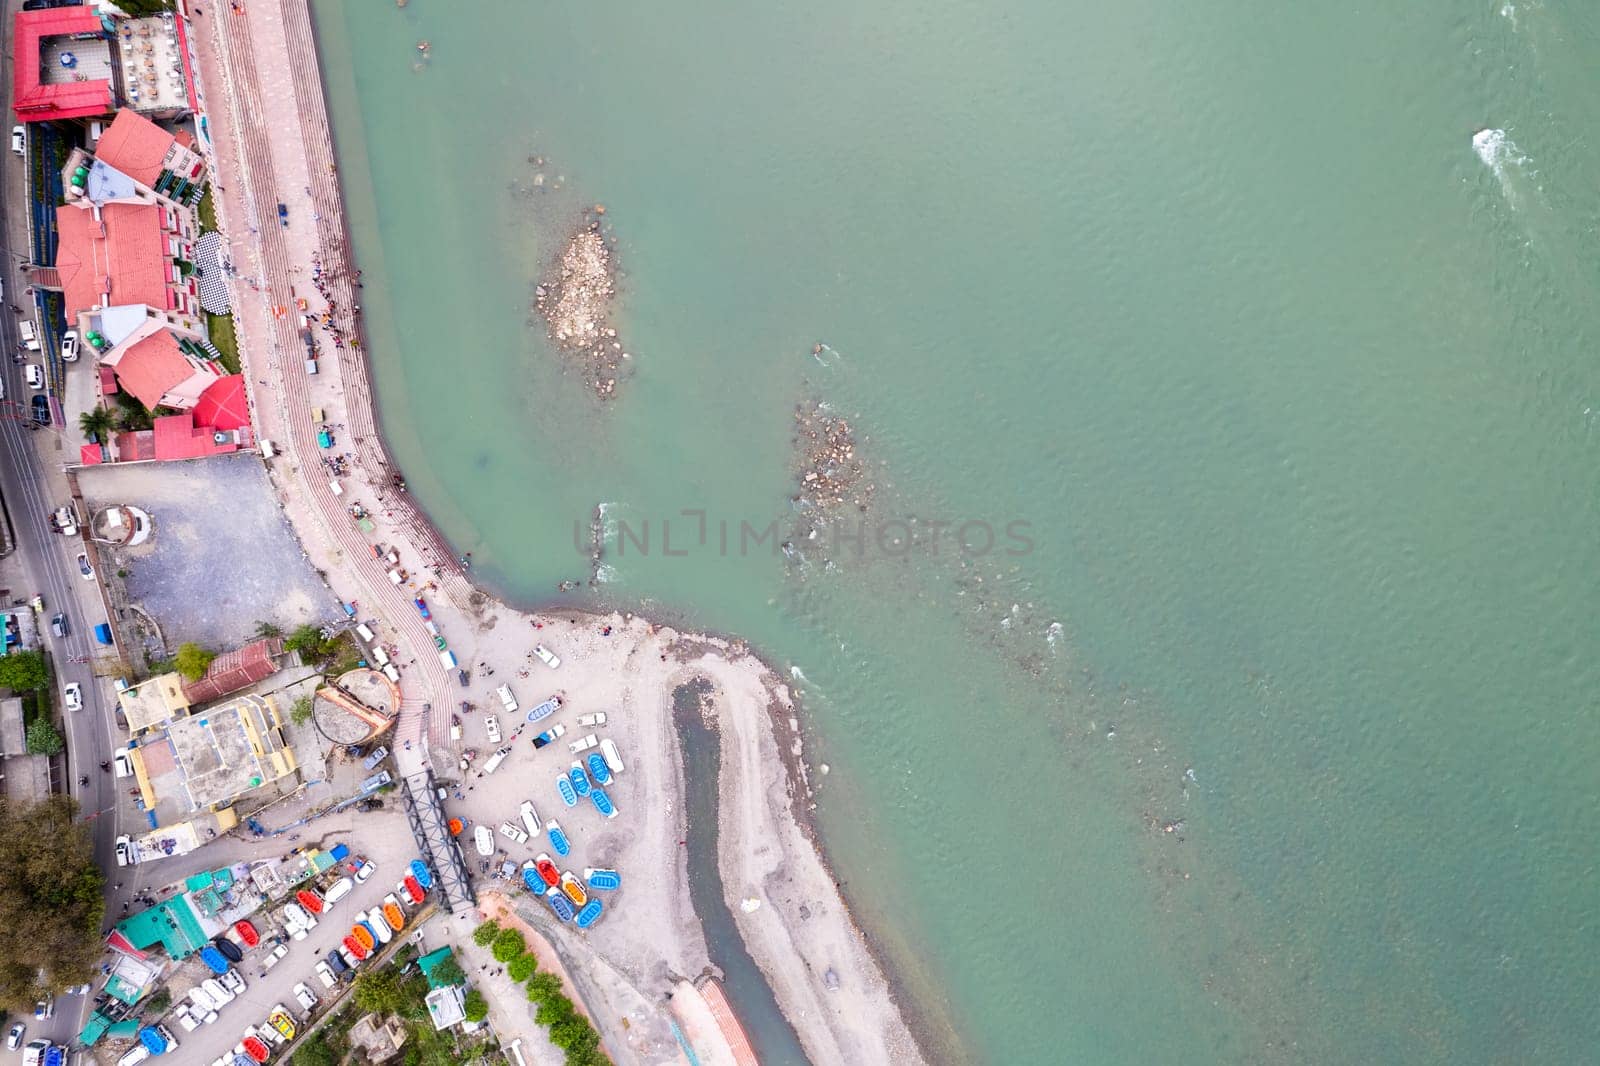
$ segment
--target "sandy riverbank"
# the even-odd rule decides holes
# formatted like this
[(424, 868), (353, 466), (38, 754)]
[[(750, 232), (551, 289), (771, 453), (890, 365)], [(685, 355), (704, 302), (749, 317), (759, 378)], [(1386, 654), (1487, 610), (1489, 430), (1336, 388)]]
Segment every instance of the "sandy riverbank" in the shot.
[[(553, 921), (539, 902), (512, 891), (518, 909), (553, 942), (614, 1049), (622, 1039), (640, 1062), (662, 1062), (666, 996), (676, 982), (711, 971), (704, 934), (689, 901), (683, 752), (673, 722), (672, 693), (695, 678), (710, 683), (705, 716), (718, 732), (722, 754), (718, 796), (719, 870), (741, 936), (814, 1063), (924, 1062), (893, 999), (889, 983), (848, 912), (803, 819), (809, 802), (797, 720), (786, 683), (739, 641), (678, 631), (637, 617), (578, 613), (527, 615), (485, 599), (482, 612), (452, 647), (472, 647), (475, 663), (524, 664), (481, 680), (484, 689), (505, 680), (523, 706), (560, 693), (563, 709), (512, 743), (513, 753), (495, 776), (464, 775), (462, 795), (447, 802), (451, 813), (489, 824), (509, 817), (522, 798), (531, 798), (543, 818), (558, 817), (574, 848), (565, 865), (615, 867), (625, 880), (601, 924), (587, 935)], [(616, 741), (628, 769), (607, 789), (621, 814), (603, 820), (585, 804), (569, 811), (557, 800), (553, 779), (571, 762), (565, 744), (591, 730), (576, 725), (578, 716), (600, 711), (609, 718), (592, 732)], [(460, 746), (482, 747), (483, 712), (494, 709), (485, 690), (476, 711), (464, 716), (462, 741), (433, 752), (436, 767), (449, 766)], [(554, 722), (567, 725), (567, 734), (552, 748), (533, 751), (530, 734)], [(552, 672), (532, 656), (536, 641), (562, 657), (562, 665)]]

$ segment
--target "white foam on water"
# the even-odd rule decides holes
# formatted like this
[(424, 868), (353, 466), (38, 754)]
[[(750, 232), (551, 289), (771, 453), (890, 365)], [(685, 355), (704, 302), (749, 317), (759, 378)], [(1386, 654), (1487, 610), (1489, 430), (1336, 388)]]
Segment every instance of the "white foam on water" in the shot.
[(1473, 134), (1472, 142), (1474, 151), (1482, 163), (1494, 174), (1509, 203), (1516, 207), (1517, 195), (1514, 179), (1527, 169), (1528, 157), (1521, 152), (1504, 129), (1484, 128)]
[(617, 570), (612, 566), (608, 564), (602, 564), (595, 570), (595, 581), (608, 584), (613, 583), (617, 580), (618, 574)]
[(620, 502), (602, 502), (597, 505), (602, 531), (602, 540), (604, 544), (614, 543), (618, 530), (617, 520), (613, 513), (623, 506)]
[(1504, 3), (1499, 10), (1499, 14), (1511, 23), (1513, 30), (1517, 29), (1517, 13), (1515, 5), (1511, 3)]

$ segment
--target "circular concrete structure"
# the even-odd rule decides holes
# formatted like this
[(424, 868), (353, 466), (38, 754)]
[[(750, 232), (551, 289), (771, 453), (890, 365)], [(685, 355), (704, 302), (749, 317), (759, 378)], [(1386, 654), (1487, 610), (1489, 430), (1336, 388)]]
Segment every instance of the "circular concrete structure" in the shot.
[(313, 722), (320, 733), (333, 743), (341, 745), (360, 745), (376, 738), (391, 727), (398, 713), (400, 698), (398, 687), (377, 670), (358, 668), (342, 675), (331, 684), (318, 689), (313, 700)]

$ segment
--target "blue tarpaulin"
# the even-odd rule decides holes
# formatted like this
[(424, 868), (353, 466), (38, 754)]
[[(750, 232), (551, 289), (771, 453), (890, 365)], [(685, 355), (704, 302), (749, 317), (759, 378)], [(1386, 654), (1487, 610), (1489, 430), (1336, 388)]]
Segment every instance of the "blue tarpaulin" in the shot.
[(331, 854), (335, 861), (344, 861), (350, 854), (349, 848), (344, 843), (339, 843), (334, 845), (331, 850)]

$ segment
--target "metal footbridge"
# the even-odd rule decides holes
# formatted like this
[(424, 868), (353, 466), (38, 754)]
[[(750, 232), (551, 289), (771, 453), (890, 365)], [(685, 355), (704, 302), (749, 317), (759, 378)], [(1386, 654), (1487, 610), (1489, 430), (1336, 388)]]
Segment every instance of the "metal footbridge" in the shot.
[(436, 782), (430, 769), (423, 769), (402, 778), (402, 794), (407, 818), (423, 859), (433, 871), (440, 887), (446, 910), (453, 914), (469, 913), (475, 905), (475, 897), (470, 878), (470, 873), (458, 842), (449, 830), (448, 819), (438, 799)]

